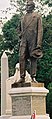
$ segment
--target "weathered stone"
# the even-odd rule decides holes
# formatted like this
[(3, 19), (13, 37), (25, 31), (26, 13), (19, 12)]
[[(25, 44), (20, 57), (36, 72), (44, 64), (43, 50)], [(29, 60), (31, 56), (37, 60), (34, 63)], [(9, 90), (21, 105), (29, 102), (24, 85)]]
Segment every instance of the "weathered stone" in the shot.
[[(12, 88), (9, 93), (10, 93), (12, 100), (12, 115), (15, 116), (22, 116), (27, 115), (25, 116), (30, 115), (35, 111), (33, 110), (36, 110), (36, 114), (39, 115), (46, 115), (46, 96), (49, 91), (45, 88), (44, 89), (43, 84), (36, 83), (38, 84), (34, 83), (35, 84), (31, 83), (30, 84), (32, 85), (30, 87), (26, 87)], [(35, 87), (32, 86), (33, 84)]]
[[(31, 115), (26, 115), (28, 116), (9, 116), (11, 117), (5, 116), (0, 116), (0, 119), (31, 119)], [(36, 119), (50, 119), (49, 115), (39, 115), (37, 116), (36, 114)]]
[(7, 79), (9, 75), (8, 74), (8, 58), (5, 52), (3, 52), (3, 54), (1, 58), (1, 115), (6, 115), (6, 79)]
[(0, 119), (10, 119), (11, 115), (2, 115), (1, 117), (0, 115)]
[(23, 87), (44, 87), (44, 83), (38, 83), (30, 82), (26, 83), (28, 82), (20, 83), (16, 82), (12, 84), (12, 88), (16, 88)]
[(16, 96), (12, 98), (12, 115), (14, 116), (18, 116), (21, 115), (19, 116), (26, 115), (30, 115), (31, 113), (31, 97), (29, 96)]

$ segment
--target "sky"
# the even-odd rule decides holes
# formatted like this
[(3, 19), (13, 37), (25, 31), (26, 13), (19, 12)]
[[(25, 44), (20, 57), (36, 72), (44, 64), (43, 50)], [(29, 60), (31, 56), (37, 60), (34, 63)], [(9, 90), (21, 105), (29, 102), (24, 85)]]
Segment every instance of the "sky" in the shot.
[(2, 16), (3, 19), (7, 14), (4, 12), (6, 9), (7, 8), (9, 8), (10, 4), (9, 0), (0, 0), (0, 20)]
[(16, 9), (10, 5), (10, 0), (0, 0), (0, 22), (2, 20), (4, 24), (5, 22), (5, 21), (9, 20), (12, 16), (15, 12), (16, 14)]
[(9, 7), (10, 3), (9, 0), (0, 0), (0, 9), (7, 9), (5, 8)]
[[(5, 23), (5, 21), (6, 21), (11, 18), (12, 15), (11, 13), (12, 11), (8, 9), (10, 7), (10, 0), (0, 0), (0, 21), (2, 20), (3, 23)], [(0, 32), (1, 32), (2, 25), (1, 22), (0, 22)], [(6, 11), (7, 8), (9, 12)], [(5, 19), (6, 17), (7, 19)], [(16, 11), (14, 10), (14, 11)], [(5, 11), (6, 11), (6, 12)]]
[[(10, 5), (10, 0), (0, 0), (0, 20), (1, 22), (2, 20), (2, 24), (0, 21), (0, 30), (1, 29), (4, 23), (10, 19), (11, 19), (12, 15), (14, 15), (16, 12), (16, 8), (15, 7)], [(44, 12), (46, 16), (49, 12), (50, 10), (51, 9), (52, 9), (51, 7), (50, 9), (49, 9), (47, 5), (46, 5), (44, 6), (43, 7), (43, 14)], [(41, 8), (41, 5), (39, 3), (39, 8)], [(36, 4), (37, 4), (37, 3), (36, 2)]]

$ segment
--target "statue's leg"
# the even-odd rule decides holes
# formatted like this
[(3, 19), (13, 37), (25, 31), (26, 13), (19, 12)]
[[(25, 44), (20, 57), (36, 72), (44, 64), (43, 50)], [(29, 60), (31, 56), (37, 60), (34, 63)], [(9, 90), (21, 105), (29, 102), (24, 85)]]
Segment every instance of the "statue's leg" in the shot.
[(20, 65), (20, 81), (18, 82), (25, 82), (25, 61), (26, 61), (25, 57), (26, 53), (25, 55), (26, 46), (21, 46), (20, 49), (20, 57), (19, 61)]
[(37, 58), (35, 58), (31, 57), (31, 76), (32, 80), (35, 79), (36, 75), (37, 67)]

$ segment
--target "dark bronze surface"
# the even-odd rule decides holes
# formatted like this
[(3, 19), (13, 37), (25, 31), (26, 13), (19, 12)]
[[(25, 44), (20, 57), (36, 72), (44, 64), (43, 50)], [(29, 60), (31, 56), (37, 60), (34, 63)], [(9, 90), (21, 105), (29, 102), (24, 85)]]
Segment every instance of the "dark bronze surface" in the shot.
[(19, 61), (20, 65), (20, 80), (25, 78), (26, 72), (26, 60), (29, 59), (30, 61), (30, 74), (32, 78), (36, 75), (37, 65), (37, 59), (42, 57), (42, 52), (41, 48), (42, 42), (42, 20), (41, 15), (35, 12), (33, 12), (34, 6), (32, 5), (33, 1), (33, 0), (30, 1), (32, 2), (28, 1), (27, 2), (27, 6), (26, 10), (27, 12), (23, 17), (21, 21), (21, 37), (20, 48), (19, 52), (20, 50), (20, 57)]
[(15, 82), (14, 85), (13, 83), (11, 87), (14, 88), (27, 87), (44, 87), (44, 83), (40, 83), (28, 82), (21, 83)]

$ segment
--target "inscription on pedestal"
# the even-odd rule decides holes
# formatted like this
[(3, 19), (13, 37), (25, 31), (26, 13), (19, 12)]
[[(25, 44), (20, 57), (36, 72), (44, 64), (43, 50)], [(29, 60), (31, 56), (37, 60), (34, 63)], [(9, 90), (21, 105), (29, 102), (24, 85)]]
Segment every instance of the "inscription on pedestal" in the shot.
[(31, 114), (31, 96), (18, 96), (20, 97), (16, 96), (12, 98), (12, 115), (15, 116), (29, 115)]

